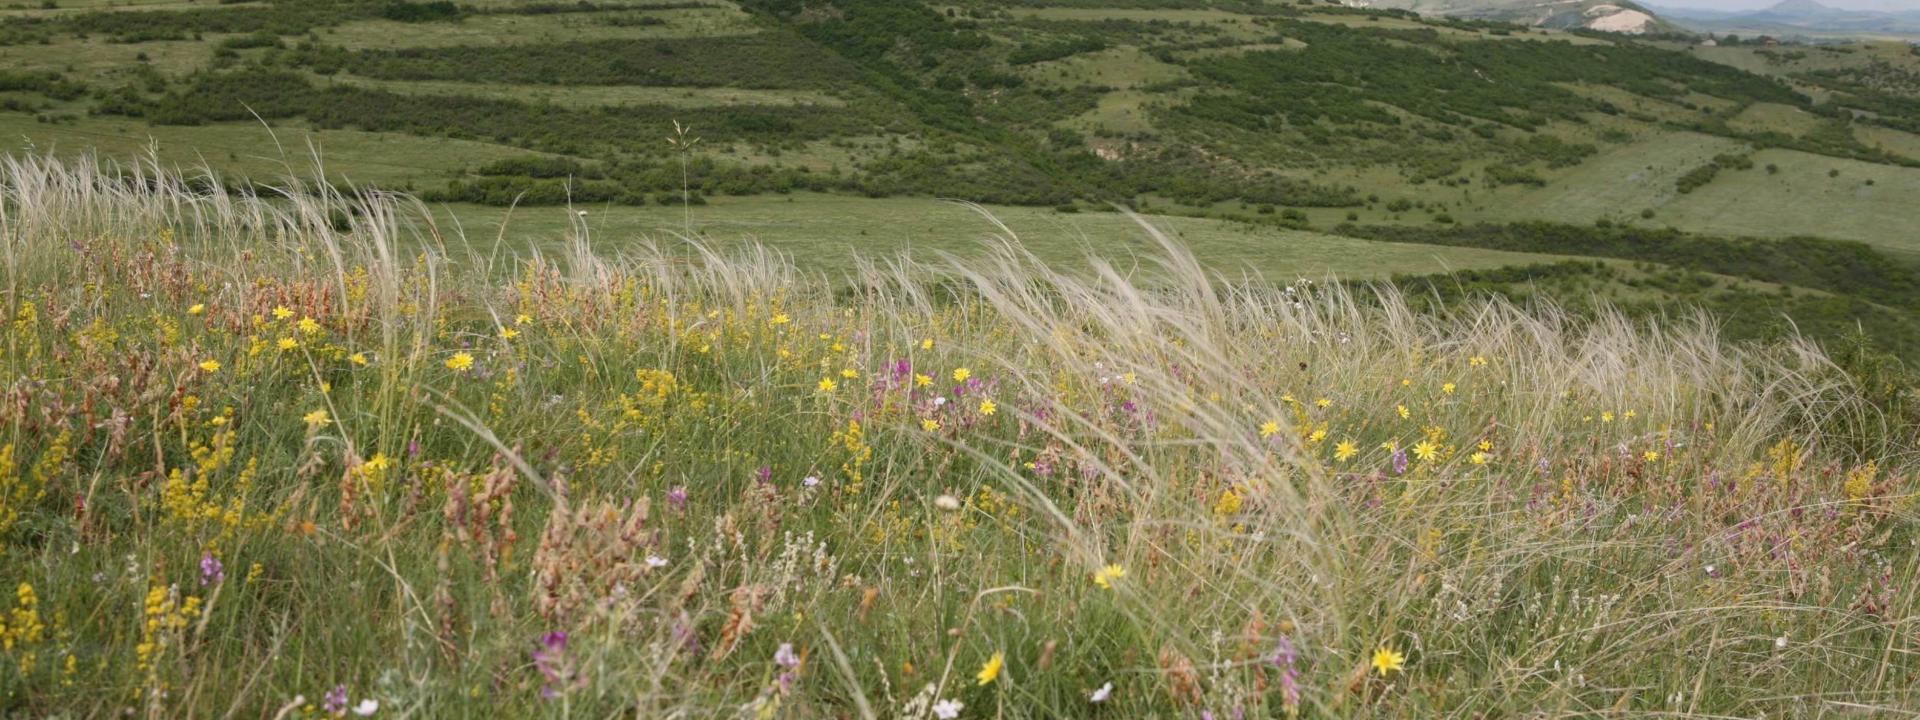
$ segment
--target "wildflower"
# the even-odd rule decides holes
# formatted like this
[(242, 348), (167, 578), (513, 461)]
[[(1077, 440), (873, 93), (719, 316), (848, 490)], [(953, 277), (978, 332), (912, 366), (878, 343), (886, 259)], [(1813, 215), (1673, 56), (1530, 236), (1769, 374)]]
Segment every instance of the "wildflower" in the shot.
[(774, 662), (779, 666), (791, 669), (799, 666), (801, 662), (799, 656), (795, 652), (793, 646), (789, 643), (782, 643), (776, 650), (774, 657)]
[(211, 373), (219, 371), (222, 366), (217, 360), (209, 359), (199, 363), (199, 368), (205, 372)]
[(201, 582), (203, 586), (221, 582), (225, 579), (223, 563), (209, 552), (203, 552), (203, 556), (200, 562)]
[(1396, 450), (1391, 457), (1393, 470), (1396, 475), (1407, 473), (1408, 465), (1408, 458), (1407, 453), (1403, 450)]
[(791, 320), (791, 317), (785, 313), (776, 313), (771, 319), (771, 324), (776, 326), (788, 324)]
[(655, 555), (648, 555), (645, 561), (649, 568), (662, 568), (668, 565), (669, 561), (662, 557)]
[(1278, 434), (1280, 430), (1279, 424), (1273, 421), (1269, 421), (1262, 424), (1259, 430), (1260, 436), (1264, 439), (1270, 438)]
[(1387, 646), (1381, 646), (1372, 654), (1371, 665), (1383, 677), (1392, 671), (1404, 671), (1405, 655)]
[(1447, 382), (1442, 385), (1442, 392), (1449, 395), (1454, 394), (1457, 386), (1451, 382)]
[(978, 685), (985, 686), (995, 681), (1000, 675), (1004, 667), (1004, 654), (1000, 652), (995, 652), (983, 666), (976, 675)]
[(953, 371), (952, 377), (955, 382), (966, 382), (971, 376), (970, 369), (962, 367)]
[(516, 329), (509, 327), (503, 327), (499, 329), (499, 334), (502, 339), (510, 340), (515, 339), (519, 336), (520, 332)]
[(1109, 564), (1099, 569), (1094, 575), (1093, 582), (1103, 589), (1112, 589), (1112, 581), (1126, 576), (1126, 570), (1120, 564)]
[(937, 430), (940, 426), (938, 421), (930, 418), (921, 420), (921, 426), (924, 431), (931, 432)]
[(1396, 405), (1396, 412), (1402, 420), (1410, 418), (1410, 412), (1405, 405)]
[(295, 349), (299, 346), (297, 340), (291, 337), (283, 337), (277, 343), (278, 350), (286, 351)]
[(1412, 449), (1414, 453), (1421, 461), (1425, 462), (1434, 460), (1438, 456), (1439, 446), (1430, 441), (1423, 440), (1422, 442), (1416, 444)]
[(340, 716), (346, 713), (348, 698), (347, 685), (339, 684), (325, 694), (323, 698), (323, 708), (328, 714)]
[(1600, 416), (1602, 423), (1610, 423), (1614, 421), (1615, 417), (1614, 413), (1610, 411), (1603, 411)]
[(472, 367), (474, 360), (471, 354), (463, 351), (455, 353), (445, 361), (445, 367), (451, 370), (458, 371), (466, 371)]
[(533, 320), (530, 315), (522, 313), (517, 315), (514, 321), (514, 325), (523, 325), (530, 324)]
[(1491, 456), (1487, 453), (1483, 451), (1477, 451), (1470, 456), (1470, 461), (1476, 465), (1486, 465)]
[(1644, 452), (1642, 456), (1645, 461), (1649, 463), (1658, 462), (1661, 458), (1661, 453), (1653, 450), (1649, 450)]
[(1094, 690), (1089, 697), (1089, 701), (1096, 704), (1104, 702), (1110, 698), (1113, 690), (1113, 686), (1112, 682), (1106, 682), (1101, 687)]
[(1328, 434), (1325, 429), (1314, 429), (1308, 436), (1308, 441), (1316, 444), (1324, 441)]
[(914, 380), (916, 387), (927, 387), (932, 385), (933, 381), (931, 376), (923, 374), (914, 374)]
[(1232, 515), (1239, 512), (1243, 505), (1243, 499), (1233, 488), (1229, 488), (1224, 491), (1217, 501), (1213, 510), (1216, 515), (1224, 517)]
[(935, 506), (943, 510), (953, 511), (959, 509), (961, 505), (960, 501), (952, 495), (948, 494), (943, 494), (936, 497), (934, 501)]
[(278, 320), (283, 320), (291, 318), (294, 312), (284, 306), (276, 306), (272, 311), (273, 316)]
[(353, 714), (364, 717), (371, 716), (375, 714), (378, 710), (380, 705), (378, 701), (371, 698), (367, 698), (362, 700), (352, 708)]
[(549, 681), (541, 690), (542, 697), (549, 699), (559, 697), (563, 692), (587, 686), (587, 677), (577, 673), (566, 655), (568, 636), (564, 631), (554, 631), (543, 636), (540, 641), (541, 647), (531, 652), (536, 669)]
[(841, 375), (842, 377), (850, 380), (859, 378), (859, 374), (857, 370), (850, 368), (841, 370)]
[(205, 310), (205, 305), (200, 303), (196, 303), (187, 310), (188, 314), (193, 315), (201, 315)]
[(1482, 367), (1486, 366), (1488, 361), (1485, 357), (1476, 355), (1469, 359), (1469, 365), (1472, 367)]
[(943, 699), (933, 704), (931, 709), (935, 716), (941, 720), (953, 720), (959, 717), (961, 711), (964, 707), (964, 703), (955, 699)]
[(310, 429), (317, 429), (330, 424), (330, 420), (327, 411), (323, 409), (317, 409), (310, 412), (303, 417), (303, 420)]
[(997, 410), (997, 406), (992, 400), (983, 400), (979, 406), (979, 412), (983, 415), (993, 415)]
[(357, 352), (349, 356), (348, 360), (354, 364), (363, 366), (368, 364), (368, 358), (364, 352)]
[(803, 486), (810, 488), (818, 486), (820, 482), (819, 477), (814, 475), (807, 475), (802, 481)]
[(1334, 456), (1339, 461), (1345, 461), (1350, 459), (1357, 454), (1357, 446), (1351, 440), (1343, 440), (1336, 444)]
[(310, 317), (303, 317), (297, 324), (297, 328), (303, 333), (309, 335), (315, 335), (320, 333), (322, 328), (317, 321)]
[(931, 350), (934, 346), (934, 339), (928, 338), (921, 341), (920, 348), (923, 350)]
[(832, 378), (822, 378), (817, 385), (818, 390), (823, 393), (831, 393), (835, 391), (837, 387), (837, 383)]
[(1333, 405), (1333, 401), (1325, 398), (1321, 398), (1318, 400), (1313, 401), (1313, 406), (1324, 410)]

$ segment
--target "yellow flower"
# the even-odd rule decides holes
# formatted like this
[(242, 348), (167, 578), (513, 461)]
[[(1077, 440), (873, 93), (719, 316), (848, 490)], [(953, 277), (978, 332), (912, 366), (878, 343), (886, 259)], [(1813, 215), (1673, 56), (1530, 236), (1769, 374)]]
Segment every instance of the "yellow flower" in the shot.
[(1315, 429), (1308, 435), (1307, 440), (1312, 443), (1319, 443), (1325, 440), (1328, 434), (1325, 429)]
[(939, 422), (930, 418), (921, 420), (921, 425), (924, 431), (931, 432), (937, 430), (940, 426)]
[(303, 418), (304, 422), (311, 428), (316, 429), (328, 425), (330, 422), (327, 412), (323, 409), (317, 409), (307, 414)]
[(1483, 465), (1487, 463), (1491, 456), (1487, 453), (1483, 451), (1477, 451), (1470, 456), (1471, 462), (1476, 465)]
[(284, 320), (292, 317), (294, 313), (289, 309), (283, 306), (276, 306), (272, 311), (272, 313), (276, 319)]
[(771, 319), (771, 324), (778, 326), (790, 323), (792, 318), (786, 313), (776, 313)]
[(927, 387), (932, 385), (933, 381), (931, 376), (923, 374), (916, 374), (913, 379), (917, 387)]
[(368, 358), (364, 352), (357, 352), (348, 357), (349, 361), (357, 365), (366, 365), (368, 362)]
[(504, 327), (500, 329), (500, 334), (501, 338), (509, 340), (517, 338), (520, 334), (518, 330), (510, 327)]
[(205, 305), (200, 303), (196, 303), (187, 310), (188, 314), (193, 315), (197, 315), (202, 314), (205, 310)]
[(1653, 450), (1648, 450), (1643, 453), (1643, 459), (1649, 463), (1658, 462), (1661, 458), (1661, 453)]
[(1401, 419), (1408, 419), (1410, 416), (1410, 412), (1406, 406), (1402, 405), (1396, 405), (1396, 411)]
[(1332, 402), (1329, 398), (1318, 398), (1314, 403), (1317, 407), (1323, 409), (1328, 408)]
[(1444, 394), (1453, 394), (1456, 389), (1456, 385), (1451, 382), (1442, 384), (1442, 390)]
[(955, 382), (965, 382), (971, 377), (971, 373), (969, 369), (963, 367), (953, 370), (952, 377)]
[(1469, 359), (1470, 366), (1475, 367), (1482, 367), (1487, 365), (1487, 359), (1482, 356), (1474, 356)]
[(1401, 653), (1389, 647), (1382, 646), (1373, 653), (1371, 661), (1371, 666), (1378, 671), (1380, 675), (1384, 677), (1391, 671), (1403, 671), (1406, 657)]
[(1112, 580), (1116, 580), (1126, 576), (1126, 571), (1120, 564), (1109, 564), (1099, 569), (1094, 575), (1093, 582), (1103, 589), (1112, 589)]
[(920, 345), (921, 350), (931, 350), (934, 346), (934, 340), (930, 338), (923, 340)]
[(1412, 448), (1414, 454), (1422, 461), (1432, 461), (1437, 455), (1440, 447), (1431, 442), (1423, 440)]
[(457, 352), (445, 361), (445, 367), (455, 371), (466, 371), (472, 367), (474, 360), (471, 354), (464, 352)]
[(1603, 411), (1600, 416), (1603, 423), (1611, 423), (1614, 419), (1614, 413), (1610, 411)]
[(856, 369), (848, 368), (841, 371), (841, 376), (849, 380), (858, 378), (859, 374)]
[(199, 364), (200, 369), (206, 372), (211, 373), (216, 372), (221, 369), (222, 365), (216, 360), (210, 359), (204, 361)]
[(983, 400), (979, 406), (979, 412), (983, 415), (993, 415), (997, 410), (997, 406), (992, 400)]
[(829, 378), (822, 378), (817, 385), (818, 391), (825, 393), (831, 393), (836, 390), (837, 385), (833, 379)]
[(1278, 423), (1273, 421), (1268, 421), (1260, 426), (1259, 433), (1262, 438), (1270, 438), (1276, 435), (1280, 432), (1280, 427)]
[(1349, 460), (1357, 454), (1357, 446), (1351, 440), (1344, 440), (1337, 443), (1334, 454), (1337, 461), (1342, 461)]
[(321, 327), (317, 321), (310, 317), (303, 317), (297, 324), (298, 329), (304, 334), (313, 335), (320, 333)]
[(292, 350), (298, 347), (298, 343), (294, 338), (288, 337), (280, 339), (277, 343), (277, 347), (283, 351)]
[(1004, 654), (1000, 652), (995, 652), (976, 675), (978, 685), (983, 686), (994, 682), (1000, 675), (1004, 667)]
[(530, 315), (522, 313), (517, 315), (514, 321), (515, 325), (523, 325), (530, 324), (533, 320)]

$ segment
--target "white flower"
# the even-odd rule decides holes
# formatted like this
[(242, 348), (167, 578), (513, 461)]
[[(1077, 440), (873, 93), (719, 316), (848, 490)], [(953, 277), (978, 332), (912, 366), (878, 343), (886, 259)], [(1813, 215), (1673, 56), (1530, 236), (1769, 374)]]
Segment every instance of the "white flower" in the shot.
[(937, 397), (933, 400), (933, 404), (937, 407), (944, 406), (948, 401), (947, 397), (941, 396), (942, 397)]
[(1774, 644), (1777, 649), (1783, 649), (1788, 645), (1789, 641), (1788, 637), (1784, 635), (1775, 638)]
[(650, 555), (646, 558), (646, 562), (649, 567), (656, 568), (664, 567), (669, 563), (666, 559), (656, 555)]
[(368, 698), (361, 701), (351, 709), (354, 714), (360, 716), (371, 716), (377, 712), (380, 705), (378, 701), (374, 699)]
[(938, 508), (951, 511), (958, 510), (961, 506), (959, 499), (951, 495), (943, 494), (935, 498), (934, 503)]
[(1104, 702), (1110, 698), (1113, 688), (1112, 682), (1108, 682), (1092, 692), (1089, 698), (1090, 702), (1095, 703), (1100, 703)]
[(803, 479), (803, 485), (810, 488), (816, 486), (820, 483), (820, 479), (816, 476), (810, 475)]
[(961, 710), (965, 707), (963, 702), (953, 699), (944, 699), (935, 703), (932, 707), (933, 714), (942, 720), (953, 720), (959, 717)]

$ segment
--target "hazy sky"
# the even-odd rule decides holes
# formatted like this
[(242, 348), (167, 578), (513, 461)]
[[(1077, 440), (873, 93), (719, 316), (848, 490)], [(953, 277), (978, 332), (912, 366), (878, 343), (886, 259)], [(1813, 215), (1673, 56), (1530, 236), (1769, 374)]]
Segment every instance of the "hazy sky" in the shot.
[[(1649, 4), (1656, 6), (1699, 8), (1721, 10), (1743, 10), (1764, 8), (1776, 4), (1777, 0), (1649, 0)], [(1843, 9), (1892, 11), (1903, 10), (1920, 10), (1920, 0), (1816, 0), (1824, 5)]]

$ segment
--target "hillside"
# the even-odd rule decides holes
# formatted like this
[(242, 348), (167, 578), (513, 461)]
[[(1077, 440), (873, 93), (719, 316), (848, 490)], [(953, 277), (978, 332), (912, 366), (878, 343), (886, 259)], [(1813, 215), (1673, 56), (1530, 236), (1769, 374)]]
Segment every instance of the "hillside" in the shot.
[(1560, 0), (1544, 2), (1540, 0), (1351, 0), (1345, 4), (1355, 7), (1409, 10), (1423, 14), (1488, 20), (1561, 29), (1583, 29), (1634, 35), (1675, 33), (1683, 30), (1645, 6), (1631, 2), (1615, 2), (1608, 0)]

